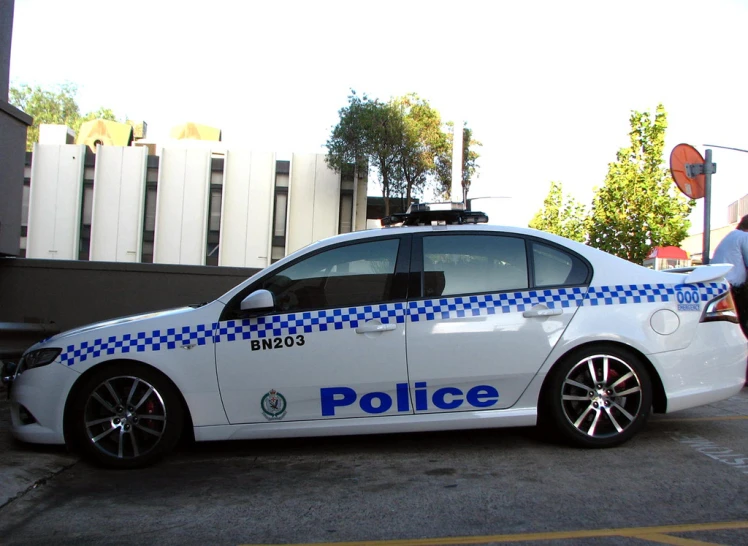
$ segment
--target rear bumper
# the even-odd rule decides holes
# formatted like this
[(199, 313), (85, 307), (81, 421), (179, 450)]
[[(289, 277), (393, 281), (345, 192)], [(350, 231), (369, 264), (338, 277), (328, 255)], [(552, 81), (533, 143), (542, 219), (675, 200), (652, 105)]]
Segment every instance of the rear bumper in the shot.
[(699, 406), (723, 400), (737, 394), (746, 383), (746, 367), (748, 359), (748, 343), (740, 328), (736, 325), (728, 322), (712, 322), (699, 324), (691, 344), (685, 349), (655, 354), (648, 356), (659, 373), (667, 396), (667, 413)]

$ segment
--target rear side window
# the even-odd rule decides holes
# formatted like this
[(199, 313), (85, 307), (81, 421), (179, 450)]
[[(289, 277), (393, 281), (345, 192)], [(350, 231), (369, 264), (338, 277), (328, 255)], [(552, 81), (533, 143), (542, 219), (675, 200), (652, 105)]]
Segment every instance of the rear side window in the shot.
[(572, 286), (586, 284), (589, 272), (589, 268), (581, 259), (556, 247), (532, 242), (534, 267), (535, 287), (558, 286)]
[(475, 294), (527, 289), (529, 285), (525, 242), (522, 238), (488, 235), (440, 235), (423, 237), (424, 262), (423, 295), (427, 298), (465, 294)]

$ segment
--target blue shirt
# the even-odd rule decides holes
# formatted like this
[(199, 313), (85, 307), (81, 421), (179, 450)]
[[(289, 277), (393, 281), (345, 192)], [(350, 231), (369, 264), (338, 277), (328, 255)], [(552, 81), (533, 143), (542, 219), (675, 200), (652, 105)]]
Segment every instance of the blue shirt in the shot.
[(715, 251), (711, 262), (712, 264), (726, 263), (733, 264), (734, 267), (726, 274), (726, 279), (731, 285), (736, 286), (743, 285), (746, 281), (746, 269), (748, 266), (748, 232), (736, 229), (731, 232), (720, 242)]

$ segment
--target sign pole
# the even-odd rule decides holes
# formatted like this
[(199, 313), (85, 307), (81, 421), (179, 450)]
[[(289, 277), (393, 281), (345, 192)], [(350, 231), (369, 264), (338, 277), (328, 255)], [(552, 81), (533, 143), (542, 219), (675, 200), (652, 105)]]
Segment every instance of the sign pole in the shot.
[(714, 170), (712, 162), (712, 149), (705, 149), (704, 173), (705, 177), (704, 192), (704, 224), (702, 260), (702, 264), (708, 265), (710, 261), (710, 218), (711, 196), (711, 177)]
[(463, 122), (461, 118), (454, 121), (453, 147), (452, 154), (452, 176), (450, 196), (452, 202), (461, 202), (465, 205), (463, 197), (462, 179), (463, 153)]
[(691, 199), (697, 199), (704, 198), (704, 222), (702, 248), (702, 265), (709, 265), (710, 244), (711, 175), (716, 173), (716, 165), (712, 161), (712, 149), (706, 149), (705, 158), (701, 156), (700, 152), (690, 145), (683, 143), (676, 146), (672, 151), (670, 157), (670, 170), (674, 181), (682, 193)]

